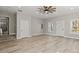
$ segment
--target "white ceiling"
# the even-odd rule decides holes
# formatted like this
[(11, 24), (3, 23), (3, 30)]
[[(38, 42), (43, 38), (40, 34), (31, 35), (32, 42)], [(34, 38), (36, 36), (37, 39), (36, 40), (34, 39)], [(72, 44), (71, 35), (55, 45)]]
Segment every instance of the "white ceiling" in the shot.
[[(56, 17), (69, 14), (74, 13), (75, 13), (79, 12), (79, 7), (77, 6), (56, 6), (56, 12), (55, 12), (51, 14), (42, 14), (38, 12), (38, 8), (41, 6), (25, 6), (21, 7), (22, 8), (23, 12), (34, 17), (41, 18), (43, 19)], [(3, 12), (16, 13), (18, 9), (19, 8), (21, 8), (16, 6), (0, 6), (0, 11)]]

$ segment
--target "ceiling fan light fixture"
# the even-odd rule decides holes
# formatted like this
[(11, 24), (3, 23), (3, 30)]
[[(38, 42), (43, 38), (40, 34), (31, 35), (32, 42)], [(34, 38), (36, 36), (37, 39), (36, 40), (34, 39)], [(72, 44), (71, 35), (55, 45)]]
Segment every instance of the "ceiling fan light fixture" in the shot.
[(41, 6), (39, 9), (38, 7), (39, 11), (40, 12), (44, 14), (48, 14), (51, 13), (56, 12), (56, 7), (52, 6)]

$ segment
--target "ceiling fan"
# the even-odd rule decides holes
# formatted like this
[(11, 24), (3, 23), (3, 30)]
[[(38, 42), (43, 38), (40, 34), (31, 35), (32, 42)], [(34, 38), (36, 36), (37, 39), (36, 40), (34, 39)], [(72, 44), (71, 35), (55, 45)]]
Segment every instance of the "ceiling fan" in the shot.
[(37, 9), (39, 9), (39, 13), (40, 12), (44, 14), (46, 13), (47, 14), (51, 13), (56, 12), (56, 7), (52, 6), (43, 6)]

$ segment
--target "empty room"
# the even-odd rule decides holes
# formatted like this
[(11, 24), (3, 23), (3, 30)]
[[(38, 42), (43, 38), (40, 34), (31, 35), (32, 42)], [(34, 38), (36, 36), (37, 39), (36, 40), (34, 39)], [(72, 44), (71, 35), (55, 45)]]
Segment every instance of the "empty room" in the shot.
[(79, 6), (0, 6), (0, 53), (79, 53)]

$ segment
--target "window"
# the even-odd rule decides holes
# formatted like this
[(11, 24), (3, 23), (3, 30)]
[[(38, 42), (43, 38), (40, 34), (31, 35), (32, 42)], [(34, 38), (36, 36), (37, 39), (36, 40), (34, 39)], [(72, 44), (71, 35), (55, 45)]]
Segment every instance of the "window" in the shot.
[(50, 23), (48, 23), (48, 32), (52, 32), (53, 31), (53, 27), (54, 25)]
[(43, 24), (41, 24), (41, 29), (43, 29)]

